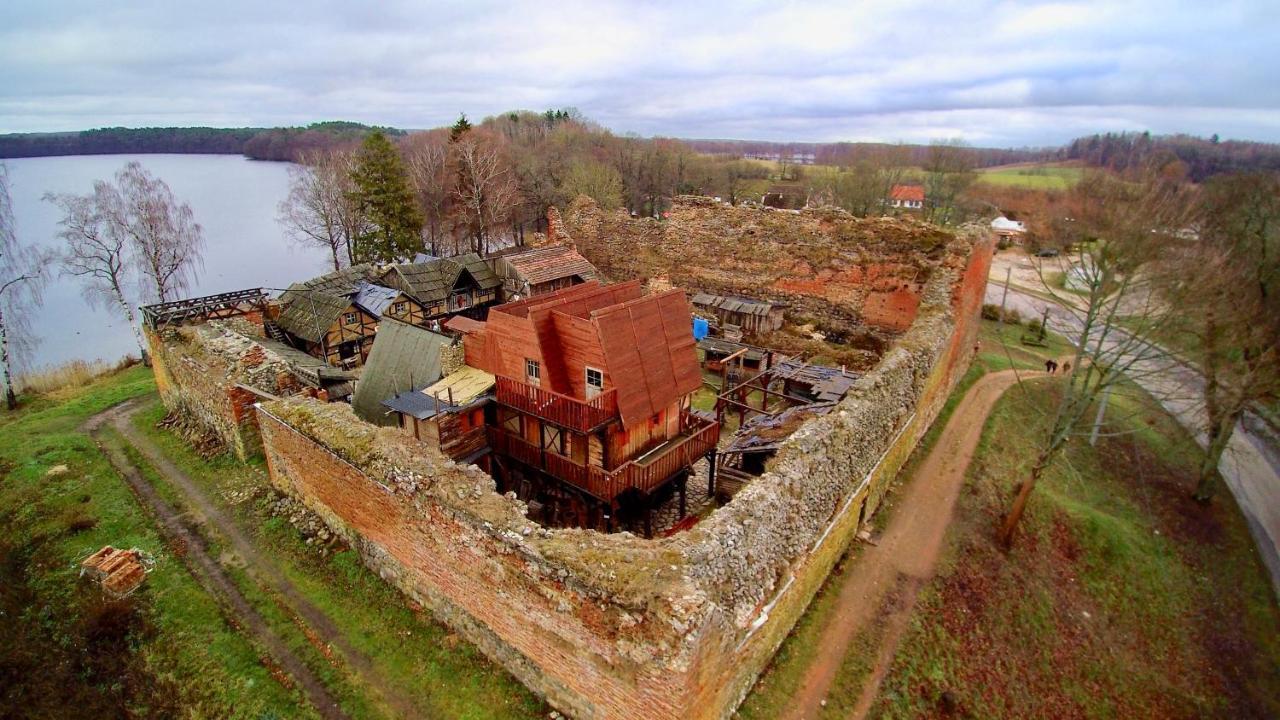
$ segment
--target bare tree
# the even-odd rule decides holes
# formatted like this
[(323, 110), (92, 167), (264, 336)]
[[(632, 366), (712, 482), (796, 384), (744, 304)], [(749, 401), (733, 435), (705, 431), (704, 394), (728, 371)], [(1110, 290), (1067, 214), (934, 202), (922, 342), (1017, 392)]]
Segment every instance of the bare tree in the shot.
[(106, 306), (124, 317), (135, 337), (141, 357), (145, 358), (147, 353), (133, 306), (127, 296), (127, 289), (132, 283), (135, 266), (130, 262), (128, 236), (114, 231), (100, 211), (101, 207), (109, 206), (111, 190), (106, 183), (100, 181), (95, 184), (95, 192), (89, 195), (59, 194), (45, 193), (44, 200), (60, 208), (63, 214), (58, 235), (66, 244), (60, 258), (62, 274), (79, 278), (83, 297), (91, 307)]
[(31, 308), (40, 304), (43, 287), (47, 281), (50, 253), (21, 243), (17, 236), (10, 195), (7, 166), (0, 162), (0, 366), (6, 403), (9, 410), (13, 410), (17, 404), (13, 370), (18, 356), (24, 353), (35, 340), (30, 328), (29, 315)]
[(488, 253), (494, 230), (505, 226), (518, 202), (518, 190), (508, 163), (494, 139), (473, 130), (459, 138), (451, 147), (457, 180), (453, 193), (457, 204), (458, 218), (463, 232), (470, 242), (470, 250), (483, 255)]
[(132, 248), (134, 260), (148, 281), (145, 294), (162, 302), (170, 301), (177, 294), (188, 289), (196, 279), (204, 244), (201, 226), (195, 222), (193, 212), (188, 204), (178, 202), (165, 182), (153, 176), (134, 160), (115, 174), (115, 185), (106, 185), (100, 200), (99, 210), (114, 233), (127, 237)]
[(855, 160), (851, 155), (848, 168), (829, 175), (819, 182), (819, 190), (828, 194), (832, 202), (859, 218), (882, 213), (885, 201), (889, 196), (893, 186), (904, 181), (909, 163), (906, 148), (899, 146), (887, 146), (862, 152)]
[(290, 168), (290, 193), (278, 206), (277, 222), (282, 225), (292, 240), (303, 245), (323, 248), (330, 256), (335, 271), (353, 263), (353, 248), (355, 240), (366, 230), (366, 225), (357, 203), (351, 200), (352, 183), (350, 179), (351, 153), (344, 150), (321, 150), (305, 152), (301, 155), (299, 164)]
[(1215, 493), (1219, 476), (1218, 467), (1235, 429), (1254, 403), (1274, 402), (1280, 395), (1280, 175), (1273, 173), (1250, 173), (1216, 177), (1206, 183), (1200, 208), (1198, 232), (1178, 239), (1162, 289), (1171, 305), (1198, 310), (1184, 314), (1174, 331), (1182, 334), (1192, 358), (1203, 374), (1202, 399), (1205, 449), (1193, 498), (1207, 503)]
[(426, 247), (430, 248), (432, 255), (441, 255), (441, 249), (452, 192), (452, 178), (449, 172), (449, 132), (442, 128), (434, 130), (410, 134), (401, 144), (410, 181), (425, 219), (424, 227)]
[(958, 204), (960, 196), (975, 180), (974, 156), (963, 140), (951, 140), (932, 143), (925, 165), (925, 188), (926, 200), (925, 215), (928, 220), (944, 225), (952, 224), (960, 219)]
[(1139, 382), (1166, 371), (1165, 351), (1152, 341), (1168, 327), (1174, 316), (1169, 305), (1155, 297), (1153, 275), (1147, 271), (1175, 229), (1185, 226), (1190, 206), (1185, 186), (1160, 176), (1150, 176), (1129, 182), (1103, 173), (1089, 173), (1075, 189), (1077, 214), (1069, 223), (1086, 238), (1078, 264), (1067, 269), (1080, 296), (1057, 292), (1049, 281), (1044, 283), (1058, 302), (1054, 311), (1065, 315), (1064, 322), (1079, 338), (1068, 378), (1027, 479), (1023, 481), (997, 535), (1004, 547), (1010, 546), (1033, 489), (1073, 435), (1086, 433), (1089, 413), (1103, 394), (1126, 387), (1128, 382)]

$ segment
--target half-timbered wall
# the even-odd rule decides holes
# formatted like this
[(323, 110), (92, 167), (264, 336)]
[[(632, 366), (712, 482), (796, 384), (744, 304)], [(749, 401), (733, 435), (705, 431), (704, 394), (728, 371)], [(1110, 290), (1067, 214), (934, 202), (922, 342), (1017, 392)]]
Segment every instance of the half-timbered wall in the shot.
[(363, 364), (373, 343), (377, 329), (377, 318), (352, 304), (343, 312), (326, 333), (317, 352), (311, 353), (325, 359), (327, 363), (333, 366), (341, 366), (345, 359), (341, 357), (343, 343), (357, 342), (354, 364), (358, 366)]

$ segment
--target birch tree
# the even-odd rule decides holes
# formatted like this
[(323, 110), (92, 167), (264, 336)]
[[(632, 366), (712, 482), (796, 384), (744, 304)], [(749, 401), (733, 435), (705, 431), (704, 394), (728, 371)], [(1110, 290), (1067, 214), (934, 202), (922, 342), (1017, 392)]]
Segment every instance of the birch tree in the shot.
[(488, 253), (495, 230), (505, 226), (518, 202), (519, 197), (514, 177), (506, 158), (494, 139), (474, 130), (461, 135), (451, 148), (457, 180), (453, 191), (461, 228), (470, 243), (470, 250), (483, 255)]
[(442, 129), (429, 131), (410, 134), (403, 144), (403, 149), (409, 180), (424, 217), (424, 230), (426, 245), (432, 255), (441, 256), (441, 243), (444, 237), (452, 187), (449, 171), (449, 132)]
[(188, 204), (177, 200), (165, 182), (153, 176), (135, 160), (116, 173), (114, 185), (104, 184), (102, 194), (95, 192), (101, 214), (110, 227), (110, 232), (128, 238), (133, 258), (145, 280), (144, 295), (159, 302), (169, 302), (191, 287), (197, 279), (204, 246), (203, 232)]
[(29, 311), (41, 302), (42, 290), (48, 278), (49, 253), (20, 242), (17, 236), (9, 188), (7, 166), (0, 162), (0, 372), (7, 408), (12, 411), (17, 405), (14, 375), (17, 356), (23, 354), (35, 341), (30, 326)]
[(65, 244), (59, 258), (62, 274), (80, 279), (83, 299), (92, 307), (105, 307), (124, 318), (134, 335), (141, 357), (146, 358), (146, 348), (128, 291), (135, 283), (135, 265), (130, 261), (128, 235), (114, 231), (113, 225), (107, 222), (99, 208), (111, 205), (111, 189), (100, 180), (91, 195), (58, 194), (46, 193), (44, 200), (57, 206), (63, 213), (58, 234)]
[(1073, 237), (1086, 237), (1077, 265), (1069, 271), (1079, 296), (1057, 291), (1050, 282), (1043, 283), (1058, 301), (1052, 312), (1062, 314), (1061, 323), (1080, 338), (1070, 361), (1071, 368), (1046, 434), (1042, 437), (1034, 461), (998, 531), (998, 541), (1006, 547), (1011, 547), (1017, 527), (1035, 487), (1072, 437), (1088, 432), (1090, 411), (1104, 394), (1164, 373), (1166, 352), (1152, 340), (1161, 335), (1176, 317), (1169, 305), (1155, 295), (1153, 274), (1148, 271), (1172, 236), (1188, 222), (1190, 203), (1185, 186), (1160, 174), (1129, 182), (1101, 172), (1087, 174), (1074, 191), (1076, 214), (1068, 224)]

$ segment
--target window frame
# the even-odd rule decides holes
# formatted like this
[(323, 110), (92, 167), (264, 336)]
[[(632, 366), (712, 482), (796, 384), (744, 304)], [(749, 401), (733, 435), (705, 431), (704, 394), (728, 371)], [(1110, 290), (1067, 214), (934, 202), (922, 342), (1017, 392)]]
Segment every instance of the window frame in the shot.
[[(588, 400), (604, 393), (603, 377), (604, 373), (601, 369), (589, 366), (584, 366), (584, 380), (585, 394)], [(598, 378), (598, 384), (592, 382), (592, 378), (593, 372)]]
[(359, 313), (354, 311), (344, 312), (343, 321), (343, 325), (355, 325), (359, 324)]
[(541, 375), (541, 366), (540, 361), (530, 358), (525, 358), (525, 373), (526, 383), (532, 385), (540, 387)]

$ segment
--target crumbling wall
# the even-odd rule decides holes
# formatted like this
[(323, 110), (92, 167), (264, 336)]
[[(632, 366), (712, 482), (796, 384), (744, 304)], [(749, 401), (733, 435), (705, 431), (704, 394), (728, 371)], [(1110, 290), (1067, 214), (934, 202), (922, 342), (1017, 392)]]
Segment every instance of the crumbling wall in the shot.
[(164, 328), (160, 330), (144, 329), (158, 389), (167, 408), (186, 422), (193, 423), (211, 433), (242, 460), (261, 454), (262, 448), (253, 407), (264, 395), (288, 395), (303, 389), (285, 360), (264, 347), (253, 338), (232, 329), (222, 322), (213, 321), (196, 325)]
[(791, 317), (845, 332), (864, 326), (896, 334), (910, 327), (916, 316), (924, 288), (934, 268), (947, 257), (946, 247), (955, 236), (949, 231), (908, 218), (856, 218), (837, 208), (807, 208), (798, 212), (730, 205), (707, 198), (685, 196), (676, 198), (666, 220), (632, 219), (623, 211), (607, 214), (586, 197), (577, 198), (566, 212), (560, 232), (573, 238), (580, 252), (611, 279), (665, 276), (677, 287), (778, 300), (791, 304)]
[(526, 519), (522, 503), (493, 493), (493, 480), (473, 467), (462, 467), (390, 430), (361, 424), (346, 408), (293, 399), (261, 406), (260, 421), (273, 483), (302, 500), (358, 549), (371, 568), (425, 605), (558, 708), (579, 718), (725, 718), (733, 712), (816, 592), (865, 516), (875, 512), (887, 485), (935, 417), (968, 363), (992, 248), (989, 239), (961, 237), (945, 247), (921, 292), (915, 320), (874, 369), (863, 376), (835, 412), (811, 420), (784, 443), (767, 473), (693, 529), (667, 539), (645, 540), (629, 535), (539, 528)]

